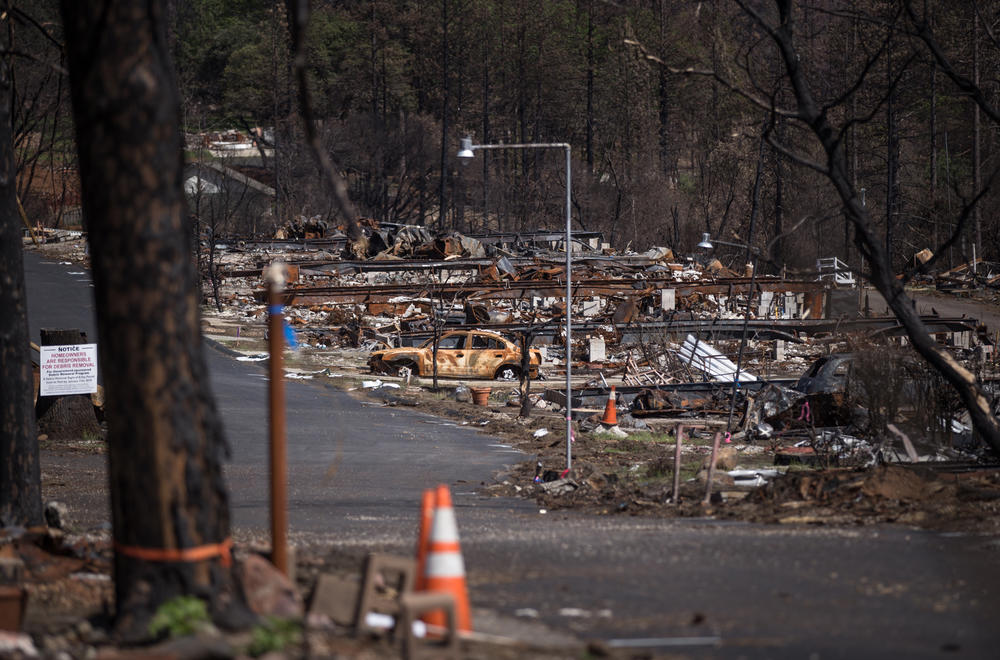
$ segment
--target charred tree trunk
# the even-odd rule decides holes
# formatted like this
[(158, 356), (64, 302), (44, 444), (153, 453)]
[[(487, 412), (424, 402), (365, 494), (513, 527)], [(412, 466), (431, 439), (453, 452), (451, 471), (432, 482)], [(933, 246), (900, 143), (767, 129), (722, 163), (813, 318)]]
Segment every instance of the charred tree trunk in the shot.
[(585, 148), (587, 165), (590, 172), (594, 172), (594, 150), (593, 146), (594, 140), (595, 111), (594, 107), (595, 67), (594, 38), (594, 14), (593, 0), (588, 2), (587, 49), (586, 96), (586, 141)]
[(886, 199), (885, 250), (891, 269), (894, 249), (894, 232), (900, 204), (899, 171), (900, 148), (897, 112), (897, 92), (896, 85), (893, 80), (891, 40), (887, 55), (887, 83), (890, 87), (887, 95), (886, 108), (887, 136), (886, 177)]
[(938, 170), (937, 151), (937, 104), (936, 100), (937, 92), (937, 63), (932, 61), (932, 68), (930, 84), (930, 169), (931, 173), (929, 194), (930, 200), (930, 216), (932, 237), (931, 244), (935, 252), (939, 250), (937, 199)]
[[(671, 92), (669, 70), (660, 66), (657, 92), (658, 104), (658, 121), (659, 159), (660, 173), (668, 177), (673, 173), (671, 164), (672, 152), (670, 142), (670, 132), (672, 117), (670, 112)], [(661, 0), (657, 6), (659, 29), (659, 48), (661, 57), (667, 58), (668, 40), (665, 3)]]
[[(483, 75), (482, 82), (482, 143), (490, 143), (491, 139), (490, 134), (491, 130), (490, 117), (490, 78), (489, 74), (490, 60), (490, 41), (487, 34), (482, 36), (482, 71)], [(482, 212), (479, 230), (487, 233), (492, 230), (489, 220), (489, 186), (490, 182), (489, 161), (489, 150), (483, 150), (482, 155)]]
[[(14, 161), (11, 112), (13, 87), (8, 55), (0, 58), (0, 311), (0, 432), (0, 527), (37, 525), (43, 522), (41, 501), (39, 456), (33, 402), (33, 385), (23, 264), (21, 223), (16, 204), (16, 175)], [(6, 21), (13, 20), (8, 11)], [(4, 35), (9, 34), (4, 24)]]
[[(774, 238), (770, 258), (777, 272), (781, 272), (785, 265), (785, 249), (783, 236), (784, 230), (784, 174), (783, 161), (780, 155), (776, 151), (773, 155), (774, 199), (774, 206), (773, 211), (774, 219), (773, 226)], [(784, 142), (784, 121), (779, 118), (776, 122), (776, 136), (780, 141)]]
[(826, 158), (825, 163), (810, 163), (811, 167), (824, 173), (839, 195), (845, 214), (855, 229), (855, 244), (871, 267), (870, 280), (888, 303), (890, 308), (903, 326), (918, 353), (952, 385), (969, 412), (976, 430), (996, 454), (1000, 455), (1000, 424), (991, 409), (990, 402), (977, 382), (975, 376), (938, 345), (928, 333), (909, 297), (905, 294), (902, 282), (896, 278), (885, 246), (874, 233), (870, 215), (851, 184), (842, 142), (837, 129), (830, 123), (829, 116), (815, 99), (800, 61), (800, 54), (794, 46), (793, 4), (791, 0), (775, 0), (779, 15), (778, 26), (769, 25), (759, 13), (744, 7), (769, 34), (780, 52), (796, 102), (798, 119), (811, 130), (823, 148)]
[(244, 611), (229, 568), (230, 524), (228, 498), (221, 467), (228, 450), (212, 394), (202, 348), (197, 290), (182, 184), (182, 146), (179, 101), (165, 40), (163, 4), (155, 1), (127, 0), (111, 3), (85, 3), (63, 0), (62, 5), (84, 206), (88, 221), (99, 334), (109, 422), (109, 477), (115, 548), (114, 577), (119, 631), (145, 637), (145, 622), (161, 602), (184, 593), (206, 598), (217, 621), (230, 623)]
[[(973, 196), (978, 195), (980, 191), (981, 179), (981, 115), (979, 105), (973, 104)], [(978, 88), (980, 84), (979, 26), (979, 8), (974, 6), (973, 11), (974, 16), (973, 27), (973, 84)], [(974, 234), (975, 258), (983, 259), (982, 242), (981, 204), (977, 204), (974, 208)], [(976, 270), (975, 264), (972, 270)]]
[(448, 199), (447, 195), (448, 179), (448, 134), (450, 129), (448, 122), (449, 94), (449, 80), (450, 74), (449, 67), (448, 0), (443, 0), (442, 5), (441, 23), (442, 29), (441, 64), (442, 68), (442, 100), (439, 181), (438, 201), (439, 211), (438, 229), (445, 229), (445, 221), (448, 214)]

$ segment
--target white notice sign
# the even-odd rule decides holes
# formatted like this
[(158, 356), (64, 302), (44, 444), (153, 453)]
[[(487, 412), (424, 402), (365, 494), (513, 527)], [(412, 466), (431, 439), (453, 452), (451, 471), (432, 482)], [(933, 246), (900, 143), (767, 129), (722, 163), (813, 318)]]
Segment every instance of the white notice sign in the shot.
[(76, 344), (74, 345), (48, 346), (40, 346), (40, 396), (57, 396), (75, 394), (89, 394), (97, 391), (97, 344)]

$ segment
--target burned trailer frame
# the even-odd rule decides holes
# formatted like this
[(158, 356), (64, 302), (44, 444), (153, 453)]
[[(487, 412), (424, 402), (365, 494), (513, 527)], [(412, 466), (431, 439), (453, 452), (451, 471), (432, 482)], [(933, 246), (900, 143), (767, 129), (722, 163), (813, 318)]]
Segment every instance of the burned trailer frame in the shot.
[[(534, 297), (564, 298), (563, 281), (551, 280), (520, 280), (515, 282), (487, 283), (482, 282), (366, 285), (319, 287), (301, 287), (285, 290), (284, 301), (285, 305), (327, 302), (348, 303), (384, 303), (401, 296), (427, 296), (433, 288), (434, 295), (452, 296), (457, 299), (492, 300), (529, 300)], [(694, 293), (709, 294), (723, 294), (738, 286), (746, 286), (749, 278), (737, 278), (707, 282), (683, 282), (667, 278), (591, 278), (575, 279), (571, 287), (573, 298), (624, 295), (638, 296), (651, 295), (662, 289), (673, 289), (680, 298)], [(790, 293), (803, 293), (814, 291), (819, 285), (813, 280), (763, 280), (756, 283), (760, 290)], [(254, 291), (256, 300), (263, 301), (264, 291)]]
[[(743, 321), (738, 319), (675, 319), (668, 321), (617, 323), (606, 321), (593, 321), (577, 322), (576, 327), (583, 333), (594, 333), (611, 327), (621, 343), (636, 343), (654, 335), (679, 336), (693, 334), (707, 341), (739, 338), (743, 330)], [(802, 341), (800, 337), (830, 334), (838, 332), (861, 333), (878, 333), (890, 336), (903, 336), (903, 328), (894, 317), (834, 320), (816, 319), (761, 319), (748, 321), (747, 338), (762, 340), (781, 339), (796, 342)], [(973, 332), (978, 324), (975, 319), (926, 316), (921, 319), (934, 335)], [(543, 345), (557, 343), (561, 336), (559, 328), (553, 327), (536, 328), (536, 343)], [(416, 345), (425, 341), (432, 335), (428, 330), (397, 333), (401, 345)], [(514, 335), (528, 330), (526, 323), (489, 324), (489, 329), (503, 334)], [(448, 327), (458, 330), (482, 326), (455, 324)]]
[[(635, 386), (623, 385), (616, 385), (615, 390), (618, 401), (630, 407), (638, 395), (645, 390), (654, 390), (690, 398), (708, 398), (717, 393), (722, 393), (728, 398), (731, 387), (728, 383), (712, 382), (700, 382), (677, 383), (652, 386), (648, 385)], [(608, 400), (610, 388), (600, 387), (585, 387), (572, 390), (574, 408), (581, 408), (590, 410), (574, 410), (575, 419), (592, 414), (592, 410), (603, 408)], [(796, 383), (796, 379), (772, 379), (741, 383), (740, 390), (750, 393), (755, 393), (771, 384), (789, 388)], [(553, 389), (546, 389), (543, 394), (543, 400), (565, 407), (565, 392)]]

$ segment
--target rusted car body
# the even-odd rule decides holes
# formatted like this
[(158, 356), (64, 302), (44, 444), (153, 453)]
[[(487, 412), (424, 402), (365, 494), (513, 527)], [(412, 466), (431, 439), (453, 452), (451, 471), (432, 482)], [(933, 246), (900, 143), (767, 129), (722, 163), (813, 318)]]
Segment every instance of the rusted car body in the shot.
[[(511, 380), (519, 378), (521, 370), (521, 352), (515, 344), (497, 333), (479, 330), (462, 330), (444, 333), (438, 340), (437, 363), (439, 377), (495, 379)], [(373, 352), (368, 363), (374, 373), (397, 374), (401, 368), (409, 368), (414, 375), (433, 376), (434, 364), (433, 338), (418, 347), (406, 347)], [(541, 357), (540, 352), (532, 348), (530, 352), (529, 373), (530, 378), (537, 378)]]

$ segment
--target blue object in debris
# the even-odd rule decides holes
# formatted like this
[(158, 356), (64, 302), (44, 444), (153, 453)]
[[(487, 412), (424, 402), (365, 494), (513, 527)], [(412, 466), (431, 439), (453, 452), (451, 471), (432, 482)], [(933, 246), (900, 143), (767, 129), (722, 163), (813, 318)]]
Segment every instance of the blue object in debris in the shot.
[(298, 345), (294, 331), (288, 323), (287, 319), (283, 319), (284, 333), (285, 340), (288, 347), (293, 349), (297, 349)]

